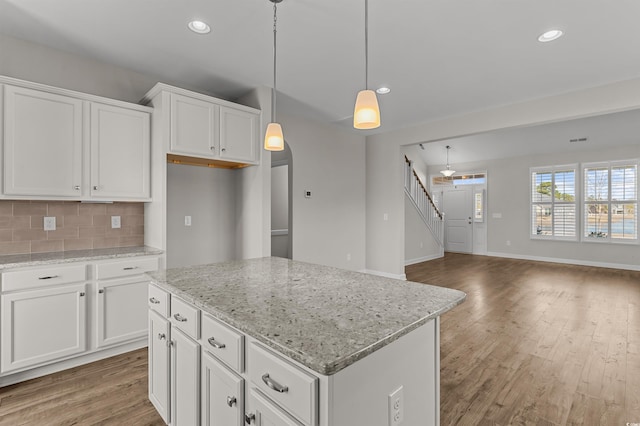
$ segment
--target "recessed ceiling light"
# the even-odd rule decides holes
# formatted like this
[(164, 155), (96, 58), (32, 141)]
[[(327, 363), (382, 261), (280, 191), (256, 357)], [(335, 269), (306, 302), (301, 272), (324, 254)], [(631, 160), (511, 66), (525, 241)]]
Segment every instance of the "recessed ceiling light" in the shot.
[(389, 87), (382, 86), (377, 89), (376, 90), (377, 93), (382, 95), (383, 94), (387, 94), (391, 91)]
[(210, 32), (211, 31), (210, 26), (206, 23), (201, 21), (195, 20), (188, 23), (188, 28), (194, 32), (200, 34), (206, 34)]
[(549, 42), (555, 40), (559, 38), (563, 35), (563, 31), (562, 31), (558, 29), (554, 29), (545, 32), (538, 37), (538, 41), (543, 42)]

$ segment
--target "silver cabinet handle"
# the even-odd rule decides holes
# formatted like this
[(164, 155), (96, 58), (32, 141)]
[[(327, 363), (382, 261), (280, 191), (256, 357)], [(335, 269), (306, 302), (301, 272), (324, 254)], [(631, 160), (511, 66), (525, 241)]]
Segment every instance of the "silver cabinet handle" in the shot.
[(93, 190), (98, 190), (99, 187), (97, 186), (93, 186)]
[(158, 333), (158, 339), (161, 340), (165, 339), (166, 337), (167, 336), (163, 333)]
[(174, 317), (177, 321), (182, 322), (187, 322), (187, 318), (186, 318), (182, 316), (178, 313), (174, 314)]
[(47, 280), (56, 278), (60, 278), (59, 277), (58, 275), (55, 275), (51, 276), (47, 276), (37, 278), (40, 280)]
[(226, 148), (222, 148), (221, 150), (222, 152), (226, 152)]
[(100, 294), (102, 294), (106, 291), (103, 289), (99, 289), (98, 292)]
[(215, 146), (211, 146), (210, 148), (212, 151), (215, 150)]
[(154, 297), (150, 297), (152, 298), (149, 298), (149, 302), (153, 304), (160, 304), (160, 301)]
[(80, 186), (78, 185), (77, 185), (72, 188), (75, 190), (80, 190)]
[(215, 348), (220, 349), (222, 349), (226, 347), (227, 346), (223, 343), (220, 343), (216, 341), (214, 337), (210, 337), (208, 340), (208, 343)]
[(288, 386), (285, 386), (281, 385), (272, 379), (270, 377), (268, 373), (265, 373), (262, 377), (263, 382), (270, 388), (280, 393), (283, 393), (288, 392)]
[(236, 397), (228, 396), (226, 401), (228, 406), (231, 407), (237, 402)]
[(249, 414), (245, 413), (245, 421), (247, 424), (251, 424), (254, 419), (255, 421), (255, 417), (256, 417), (254, 413)]
[(80, 297), (84, 297), (85, 296), (85, 292), (80, 292), (79, 295)]
[(133, 266), (135, 267), (124, 267), (123, 270), (134, 270), (138, 268), (139, 267)]

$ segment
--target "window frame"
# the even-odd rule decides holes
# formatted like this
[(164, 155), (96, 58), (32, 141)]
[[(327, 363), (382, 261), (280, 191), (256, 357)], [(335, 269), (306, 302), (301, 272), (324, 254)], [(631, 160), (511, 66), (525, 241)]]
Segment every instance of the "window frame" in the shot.
[[(558, 165), (530, 167), (529, 172), (529, 238), (534, 240), (580, 242), (581, 222), (581, 212), (578, 199), (581, 193), (580, 180), (578, 174), (580, 169), (578, 163)], [(561, 236), (555, 235), (555, 218), (552, 216), (552, 235), (539, 235), (533, 233), (535, 223), (534, 208), (537, 205), (546, 205), (550, 204), (553, 215), (556, 205), (573, 205), (575, 217), (575, 236)], [(534, 187), (534, 173), (538, 174), (543, 173), (550, 173), (552, 177), (552, 188), (555, 188), (555, 177), (557, 172), (573, 171), (575, 187), (574, 202), (556, 201), (555, 196), (551, 196), (549, 201), (541, 202), (534, 201), (533, 189)]]
[[(581, 222), (580, 239), (582, 242), (599, 244), (605, 243), (609, 244), (638, 245), (640, 242), (639, 234), (640, 228), (638, 223), (639, 209), (640, 184), (638, 174), (640, 170), (640, 161), (637, 159), (591, 162), (581, 164), (581, 178), (584, 182), (581, 193)], [(612, 204), (635, 204), (636, 223), (635, 238), (613, 238), (611, 230), (612, 226)], [(624, 200), (622, 203), (617, 200), (612, 200), (612, 169), (621, 166), (634, 166), (636, 171), (635, 174), (635, 200)], [(608, 231), (606, 237), (593, 238), (586, 235), (588, 222), (586, 218), (587, 204), (598, 204), (607, 206), (607, 227)], [(607, 168), (607, 201), (588, 201), (586, 192), (588, 188), (586, 176), (586, 170), (597, 168)]]

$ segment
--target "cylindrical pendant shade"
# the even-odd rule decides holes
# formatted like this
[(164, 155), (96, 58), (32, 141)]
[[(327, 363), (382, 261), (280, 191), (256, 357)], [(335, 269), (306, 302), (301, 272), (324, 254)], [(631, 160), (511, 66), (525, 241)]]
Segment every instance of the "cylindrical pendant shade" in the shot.
[(280, 123), (269, 123), (266, 130), (264, 142), (264, 149), (271, 151), (280, 151), (284, 150), (284, 139), (282, 129)]
[(380, 126), (380, 112), (376, 95), (373, 90), (363, 90), (358, 93), (354, 111), (354, 128), (359, 129), (373, 129)]

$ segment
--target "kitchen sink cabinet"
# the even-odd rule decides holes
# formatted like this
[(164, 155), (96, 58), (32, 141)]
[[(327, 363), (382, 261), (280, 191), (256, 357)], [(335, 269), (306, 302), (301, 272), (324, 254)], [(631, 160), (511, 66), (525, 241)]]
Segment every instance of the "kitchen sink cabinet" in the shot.
[(3, 172), (2, 199), (86, 200), (113, 201), (150, 201), (150, 116), (151, 108), (0, 76), (0, 84), (4, 83), (3, 90), (2, 117), (4, 122), (3, 141)]
[(1, 364), (0, 373), (6, 373), (27, 368), (84, 352), (86, 348), (86, 322), (87, 300), (85, 283), (26, 291), (2, 295), (2, 339)]

